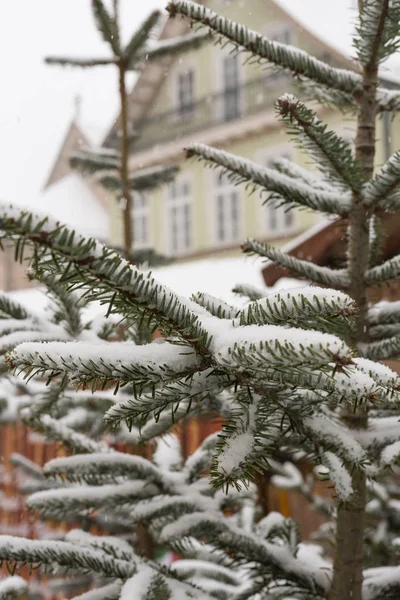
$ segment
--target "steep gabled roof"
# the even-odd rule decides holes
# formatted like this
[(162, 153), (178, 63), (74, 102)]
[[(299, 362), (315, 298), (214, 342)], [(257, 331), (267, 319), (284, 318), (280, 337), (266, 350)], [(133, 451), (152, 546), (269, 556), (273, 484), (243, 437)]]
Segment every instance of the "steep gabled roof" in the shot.
[(78, 173), (72, 171), (49, 186), (37, 198), (34, 205), (29, 207), (38, 210), (72, 227), (76, 230), (86, 235), (97, 238), (103, 241), (107, 241), (109, 234), (109, 222), (107, 209), (82, 176)]
[(71, 122), (68, 128), (61, 145), (54, 163), (44, 186), (44, 190), (67, 175), (72, 172), (72, 170), (69, 165), (69, 157), (72, 152), (91, 146), (88, 139), (74, 118)]

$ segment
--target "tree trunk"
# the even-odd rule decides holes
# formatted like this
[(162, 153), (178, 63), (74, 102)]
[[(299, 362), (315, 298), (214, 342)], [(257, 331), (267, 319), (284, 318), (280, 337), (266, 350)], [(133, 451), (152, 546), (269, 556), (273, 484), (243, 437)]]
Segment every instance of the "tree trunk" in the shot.
[[(362, 600), (362, 589), (364, 554), (364, 541), (366, 494), (366, 475), (361, 469), (354, 473), (352, 479), (354, 494), (350, 502), (338, 506), (335, 556), (332, 585), (328, 600)], [(354, 194), (349, 219), (348, 269), (351, 285), (349, 292), (356, 303), (358, 311), (353, 340), (354, 344), (368, 340), (367, 320), (368, 298), (364, 275), (369, 265), (369, 236), (371, 213), (361, 203), (360, 194)], [(356, 148), (356, 157), (362, 168), (366, 179), (370, 179), (373, 175), (375, 148), (377, 64), (370, 64), (363, 70), (363, 92), (361, 98), (357, 125)], [(343, 414), (343, 420), (349, 427), (366, 428), (368, 423), (367, 409), (361, 408), (355, 413)]]
[(121, 143), (120, 146), (121, 157), (120, 166), (120, 177), (122, 184), (122, 192), (121, 197), (122, 209), (123, 227), (124, 237), (123, 242), (125, 258), (130, 261), (132, 250), (133, 240), (132, 203), (131, 191), (129, 187), (128, 172), (129, 147), (128, 132), (128, 121), (127, 98), (125, 80), (125, 66), (122, 58), (119, 63), (119, 89), (121, 109), (120, 118)]

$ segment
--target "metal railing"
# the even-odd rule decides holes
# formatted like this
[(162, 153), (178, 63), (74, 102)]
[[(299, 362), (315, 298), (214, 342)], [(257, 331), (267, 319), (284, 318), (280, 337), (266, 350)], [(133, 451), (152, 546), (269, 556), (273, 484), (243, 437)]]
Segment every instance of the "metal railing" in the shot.
[(133, 145), (133, 152), (169, 141), (177, 140), (192, 133), (248, 116), (272, 107), (277, 97), (285, 91), (290, 91), (291, 83), (289, 77), (282, 75), (275, 77), (267, 74), (262, 78), (253, 80), (235, 89), (231, 89), (204, 97), (190, 105), (165, 112), (161, 112), (133, 124), (133, 129), (139, 132), (139, 137)]

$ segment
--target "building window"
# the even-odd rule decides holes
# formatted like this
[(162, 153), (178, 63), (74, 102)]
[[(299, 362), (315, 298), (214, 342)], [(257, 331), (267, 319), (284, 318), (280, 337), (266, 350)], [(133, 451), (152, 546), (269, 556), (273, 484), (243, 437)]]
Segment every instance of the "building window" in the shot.
[[(292, 75), (286, 71), (279, 69), (272, 69), (268, 71), (267, 82), (275, 87), (280, 87), (288, 83)], [(288, 45), (292, 45), (292, 31), (288, 27), (284, 27), (271, 34), (267, 37), (273, 41), (284, 44)]]
[(178, 109), (179, 117), (184, 120), (190, 120), (194, 115), (194, 72), (191, 68), (178, 74)]
[(223, 97), (223, 113), (225, 121), (229, 121), (240, 117), (240, 92), (239, 69), (239, 60), (238, 55), (230, 55), (223, 58), (223, 84), (224, 88)]
[(175, 182), (170, 185), (170, 201), (169, 205), (170, 223), (171, 241), (170, 248), (173, 255), (178, 255), (189, 251), (192, 246), (192, 206), (190, 194), (190, 185), (186, 182)]
[(133, 226), (133, 244), (135, 248), (145, 248), (150, 246), (149, 215), (149, 200), (148, 195), (142, 192), (134, 192), (133, 197), (133, 208), (132, 212)]
[(218, 174), (216, 180), (216, 192), (215, 197), (216, 217), (215, 221), (216, 231), (216, 239), (217, 243), (224, 244), (234, 243), (238, 241), (240, 236), (240, 205), (239, 207), (240, 198), (238, 188), (233, 185), (225, 175)]
[[(295, 215), (292, 206), (285, 203), (283, 206), (279, 200), (273, 200), (266, 203), (266, 220), (267, 218), (266, 228), (269, 233), (278, 234), (283, 233), (293, 228), (295, 224)], [(273, 160), (277, 158), (284, 158), (288, 160), (291, 160), (290, 154), (284, 152), (277, 155), (275, 155), (266, 161), (266, 167), (273, 168)]]

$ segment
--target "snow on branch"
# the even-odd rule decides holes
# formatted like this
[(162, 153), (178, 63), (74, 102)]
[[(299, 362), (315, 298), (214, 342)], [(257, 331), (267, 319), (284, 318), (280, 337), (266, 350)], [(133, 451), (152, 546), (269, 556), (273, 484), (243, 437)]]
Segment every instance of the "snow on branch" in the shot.
[(400, 597), (400, 566), (393, 566), (391, 567), (382, 567), (372, 568), (364, 570), (363, 575), (364, 577), (362, 591), (363, 589), (363, 600), (382, 600)]
[(179, 518), (176, 522), (164, 527), (161, 540), (168, 542), (178, 541), (184, 537), (192, 537), (215, 544), (219, 548), (227, 550), (239, 559), (243, 557), (248, 561), (253, 561), (267, 569), (274, 570), (275, 574), (293, 581), (306, 590), (325, 594), (329, 586), (329, 572), (323, 572), (319, 569), (315, 569), (310, 565), (294, 557), (289, 548), (262, 541), (257, 536), (245, 533), (226, 520), (222, 520), (219, 516), (201, 513), (193, 513)]
[(400, 391), (400, 378), (397, 373), (384, 364), (363, 358), (354, 358), (354, 362), (357, 367), (357, 369), (371, 377), (380, 386), (387, 388), (391, 390)]
[(258, 300), (266, 296), (266, 292), (254, 286), (247, 284), (236, 284), (232, 290), (232, 292), (240, 296), (246, 297), (251, 301)]
[(217, 298), (209, 294), (201, 292), (198, 292), (192, 296), (192, 299), (201, 306), (203, 307), (214, 316), (224, 319), (234, 319), (239, 316), (240, 310), (239, 308), (230, 305), (224, 301)]
[(400, 441), (397, 441), (388, 445), (383, 449), (381, 456), (381, 462), (385, 465), (390, 466), (399, 462), (400, 458)]
[(45, 62), (50, 65), (67, 66), (75, 67), (88, 68), (99, 66), (106, 66), (112, 64), (116, 66), (118, 62), (117, 58), (81, 58), (57, 56), (51, 56), (45, 58)]
[(139, 456), (119, 452), (105, 453), (94, 453), (55, 458), (46, 463), (44, 470), (45, 476), (55, 477), (59, 476), (75, 483), (82, 482), (88, 483), (103, 482), (107, 483), (118, 477), (143, 479), (149, 482), (154, 483), (164, 491), (168, 490), (168, 481), (162, 474), (159, 469), (146, 459)]
[(190, 144), (186, 149), (188, 158), (197, 157), (205, 161), (209, 166), (222, 167), (225, 173), (231, 181), (237, 184), (246, 182), (251, 189), (260, 188), (266, 191), (278, 195), (281, 204), (291, 204), (295, 203), (317, 211), (344, 216), (348, 214), (351, 202), (351, 197), (349, 193), (333, 193), (325, 190), (317, 189), (283, 174), (273, 169), (259, 166), (251, 161), (225, 151), (216, 149), (203, 144)]
[(136, 569), (134, 564), (113, 558), (103, 552), (61, 541), (34, 540), (2, 535), (0, 539), (0, 561), (19, 564), (39, 564), (43, 567), (53, 568), (55, 563), (67, 569), (73, 569), (83, 573), (94, 572), (107, 577), (120, 578), (125, 579), (133, 574)]
[(353, 43), (357, 51), (357, 58), (362, 65), (368, 66), (372, 66), (385, 60), (399, 49), (400, 45), (399, 27), (400, 15), (400, 5), (397, 1), (392, 2), (385, 0), (363, 0), (359, 14), (359, 23), (356, 29), (356, 36)]
[(246, 325), (244, 326), (227, 328), (223, 335), (214, 338), (212, 344), (214, 356), (218, 364), (234, 369), (242, 370), (263, 365), (268, 366), (275, 365), (285, 367), (324, 365), (335, 363), (343, 365), (352, 363), (353, 352), (344, 342), (334, 335), (311, 330), (307, 331), (297, 328), (274, 325), (265, 325), (261, 327), (257, 325)]
[(28, 314), (26, 307), (25, 307), (16, 301), (12, 299), (7, 295), (3, 293), (0, 293), (0, 318), (4, 318), (8, 319), (11, 318), (17, 320), (33, 319), (35, 316), (31, 314)]
[(227, 39), (238, 49), (243, 50), (289, 71), (294, 75), (305, 77), (328, 88), (347, 94), (354, 95), (361, 89), (361, 76), (353, 71), (334, 68), (308, 54), (303, 51), (288, 45), (269, 40), (260, 34), (247, 28), (239, 23), (218, 15), (216, 12), (189, 0), (171, 0), (166, 8), (171, 17), (181, 14), (198, 23), (205, 26), (218, 35)]
[(300, 149), (305, 149), (311, 155), (319, 169), (328, 181), (332, 181), (341, 187), (356, 193), (360, 191), (363, 181), (362, 174), (358, 165), (353, 156), (350, 144), (344, 140), (319, 120), (313, 110), (309, 109), (306, 105), (291, 94), (286, 93), (277, 100), (276, 109), (286, 127)]
[(78, 596), (74, 596), (74, 600), (113, 600), (119, 598), (122, 586), (123, 585), (121, 581), (117, 581), (106, 585), (99, 588), (95, 588), (83, 593)]
[(365, 281), (370, 285), (374, 283), (385, 281), (389, 281), (391, 279), (396, 279), (400, 277), (400, 256), (398, 255), (368, 270), (365, 274)]
[(328, 267), (322, 267), (306, 260), (302, 260), (295, 257), (266, 243), (262, 243), (248, 238), (242, 245), (244, 252), (268, 258), (271, 262), (276, 263), (285, 268), (295, 273), (302, 278), (309, 280), (315, 283), (346, 290), (349, 286), (349, 279), (346, 269), (338, 269), (334, 270)]
[(2, 236), (12, 240), (16, 244), (22, 237), (25, 243), (18, 245), (18, 258), (22, 260), (25, 246), (30, 243), (36, 247), (37, 267), (58, 279), (62, 273), (62, 280), (68, 282), (70, 289), (81, 288), (83, 281), (92, 289), (87, 294), (89, 299), (110, 303), (110, 310), (131, 318), (146, 319), (150, 328), (155, 327), (167, 335), (174, 332), (187, 342), (191, 343), (201, 356), (207, 355), (208, 336), (199, 323), (198, 315), (203, 311), (197, 304), (179, 296), (165, 286), (156, 282), (150, 274), (146, 274), (121, 257), (116, 251), (110, 249), (91, 238), (86, 238), (69, 229), (64, 225), (43, 215), (34, 215), (26, 211), (3, 205), (0, 209), (0, 229)]
[(97, 172), (101, 170), (107, 170), (118, 169), (120, 164), (120, 153), (116, 151), (111, 152), (100, 149), (97, 151), (92, 149), (86, 150), (72, 152), (69, 158), (69, 162), (71, 167), (80, 171), (81, 173), (89, 175)]
[[(153, 189), (163, 184), (169, 183), (174, 180), (179, 167), (172, 165), (160, 165), (137, 171), (128, 175), (129, 187), (135, 191), (141, 192)], [(95, 175), (94, 180), (101, 184), (104, 188), (112, 191), (122, 189), (123, 185), (120, 176), (119, 171), (105, 170), (101, 170)]]
[(358, 343), (358, 349), (362, 357), (375, 361), (390, 359), (400, 357), (400, 336), (395, 336), (378, 342), (366, 343)]
[(182, 412), (185, 414), (194, 402), (201, 404), (211, 396), (218, 394), (226, 388), (236, 384), (235, 376), (230, 377), (222, 374), (214, 373), (214, 369), (210, 368), (205, 370), (178, 378), (174, 381), (163, 386), (158, 389), (154, 389), (151, 394), (139, 394), (134, 398), (130, 397), (109, 408), (104, 417), (105, 422), (114, 427), (123, 419), (130, 426), (139, 422), (141, 426), (146, 423), (150, 414), (154, 414), (155, 420), (158, 421), (160, 415), (166, 408), (171, 407), (172, 411), (173, 421), (176, 422), (176, 412), (182, 402)]
[(26, 371), (27, 375), (35, 374), (51, 378), (61, 375), (67, 376), (69, 380), (77, 384), (92, 384), (102, 388), (106, 383), (117, 386), (129, 383), (144, 384), (151, 382), (168, 381), (194, 372), (200, 365), (196, 355), (186, 348), (163, 341), (163, 343), (154, 342), (150, 344), (139, 346), (131, 342), (98, 343), (86, 342), (42, 343), (22, 343), (8, 356), (9, 366), (17, 371)]
[(355, 314), (355, 306), (353, 300), (347, 295), (339, 291), (309, 286), (296, 290), (284, 290), (268, 294), (264, 299), (251, 303), (239, 313), (240, 325), (259, 324), (281, 324), (289, 322), (299, 325), (304, 321), (322, 318), (331, 318), (339, 315), (348, 317)]
[(10, 600), (15, 597), (25, 595), (28, 591), (28, 584), (25, 580), (18, 576), (12, 576), (0, 581), (0, 600)]
[(21, 412), (20, 415), (23, 422), (30, 425), (50, 439), (62, 442), (76, 452), (109, 452), (113, 450), (104, 442), (96, 441), (81, 433), (77, 432), (72, 428), (62, 424), (58, 420), (47, 414), (40, 415), (28, 408), (24, 408)]
[(362, 195), (364, 204), (369, 207), (378, 207), (388, 211), (394, 212), (400, 208), (400, 152), (398, 151), (391, 156), (374, 178), (363, 187)]
[(157, 488), (145, 481), (138, 481), (129, 481), (118, 484), (115, 483), (106, 485), (84, 486), (70, 487), (40, 491), (30, 495), (27, 501), (27, 506), (32, 510), (37, 510), (42, 518), (53, 519), (62, 519), (66, 513), (78, 515), (81, 511), (88, 510), (105, 509), (132, 504), (138, 500), (152, 497)]
[(392, 302), (380, 302), (369, 309), (368, 314), (368, 320), (370, 325), (393, 324), (397, 324), (400, 320), (400, 301), (396, 301)]
[(377, 113), (390, 112), (394, 113), (400, 111), (400, 92), (396, 90), (392, 90), (383, 88), (378, 88), (377, 93)]

